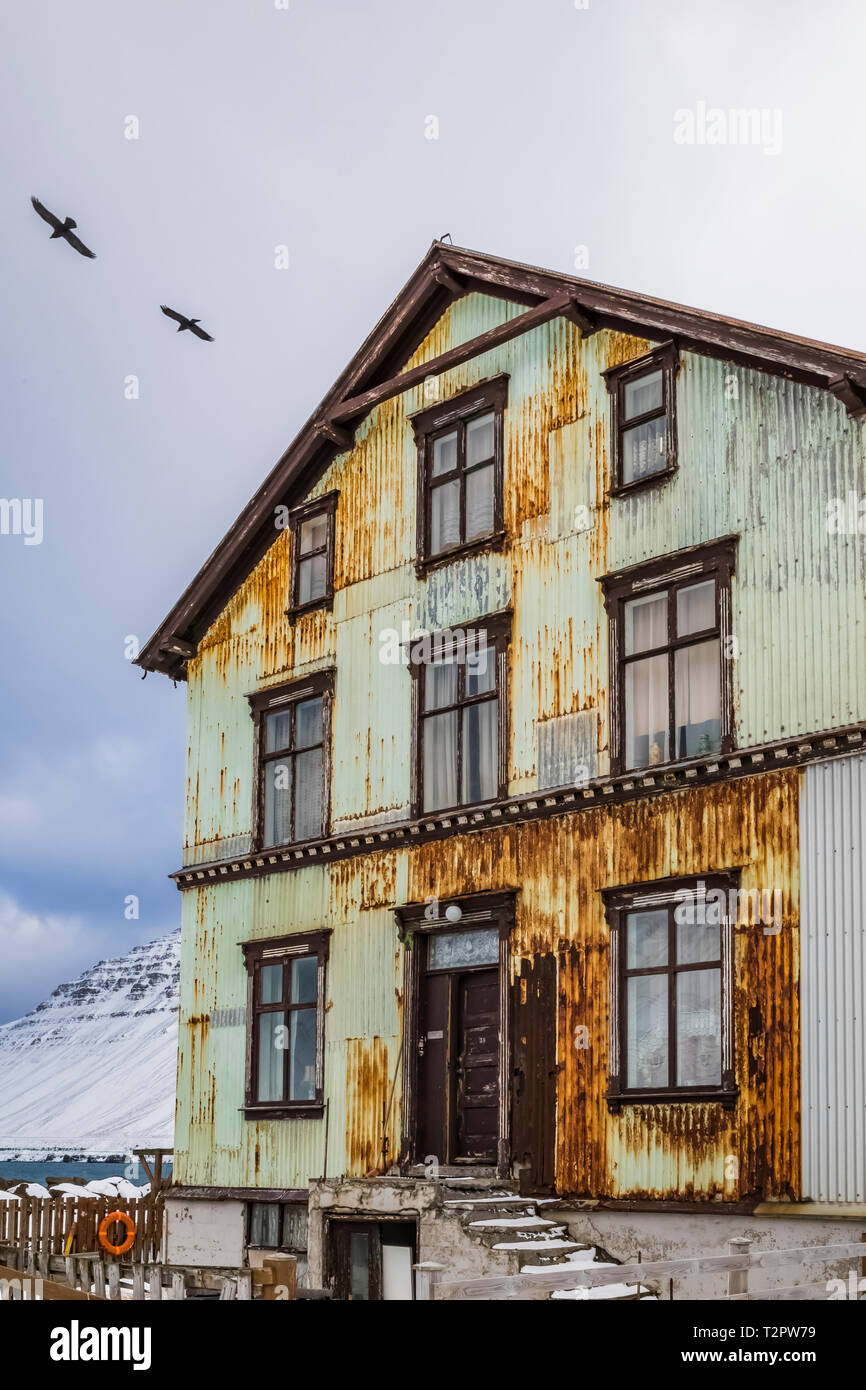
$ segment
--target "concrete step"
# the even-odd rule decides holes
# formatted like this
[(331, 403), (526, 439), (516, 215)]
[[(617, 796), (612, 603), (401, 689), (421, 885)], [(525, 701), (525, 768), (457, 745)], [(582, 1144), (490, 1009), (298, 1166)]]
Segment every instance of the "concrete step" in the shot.
[(474, 1231), (512, 1231), (516, 1233), (556, 1232), (561, 1233), (565, 1231), (565, 1227), (535, 1214), (497, 1216), (469, 1221), (467, 1229)]
[(512, 1241), (496, 1242), (491, 1248), (498, 1251), (532, 1252), (533, 1257), (546, 1254), (563, 1254), (585, 1250), (586, 1246), (558, 1235), (542, 1233), (537, 1237), (533, 1239), (531, 1235), (526, 1238)]
[[(621, 1283), (588, 1288), (577, 1283), (573, 1289), (552, 1290), (550, 1294), (550, 1300), (565, 1301), (636, 1301), (644, 1299), (654, 1300), (657, 1296), (645, 1285)], [(521, 1274), (542, 1274), (557, 1266), (563, 1271), (572, 1265), (576, 1269), (616, 1269), (615, 1261), (594, 1259), (595, 1247), (587, 1246), (580, 1254), (569, 1254), (543, 1259), (541, 1263), (528, 1262), (521, 1264)]]
[(447, 1199), (442, 1205), (448, 1208), (458, 1208), (467, 1210), (477, 1208), (482, 1209), (486, 1207), (501, 1207), (505, 1209), (534, 1209), (537, 1205), (534, 1199), (503, 1193), (499, 1195), (487, 1195), (474, 1197), (468, 1194), (464, 1197)]

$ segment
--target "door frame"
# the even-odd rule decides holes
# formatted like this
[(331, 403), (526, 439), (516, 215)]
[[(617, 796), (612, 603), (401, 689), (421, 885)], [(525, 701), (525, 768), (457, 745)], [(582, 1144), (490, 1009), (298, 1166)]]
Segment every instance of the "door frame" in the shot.
[[(405, 1165), (420, 1163), (425, 1156), (418, 1151), (418, 1108), (419, 1093), (418, 1054), (421, 986), (424, 973), (423, 953), (415, 944), (415, 939), (439, 933), (495, 927), (499, 933), (498, 963), (500, 1028), (498, 1077), (499, 1083), (499, 1108), (496, 1167), (498, 1176), (504, 1178), (510, 1175), (511, 1145), (511, 1092), (512, 1036), (510, 975), (510, 935), (514, 925), (517, 889), (500, 892), (466, 895), (444, 900), (405, 905), (395, 910), (399, 938), (403, 944), (403, 1096), (400, 1164)], [(455, 923), (445, 916), (446, 908), (460, 906), (462, 917)]]
[[(419, 1223), (417, 1214), (413, 1211), (389, 1213), (375, 1212), (368, 1209), (360, 1211), (330, 1212), (326, 1214), (324, 1227), (325, 1283), (335, 1292), (341, 1291), (340, 1285), (346, 1271), (340, 1269), (340, 1255), (347, 1253), (342, 1246), (342, 1241), (354, 1228), (368, 1230), (375, 1228), (376, 1238), (376, 1276), (374, 1285), (376, 1297), (369, 1301), (383, 1301), (383, 1276), (381, 1250), (382, 1227), (395, 1224), (413, 1227), (413, 1267), (418, 1258), (419, 1244)], [(414, 1279), (413, 1275), (413, 1298), (414, 1294)]]

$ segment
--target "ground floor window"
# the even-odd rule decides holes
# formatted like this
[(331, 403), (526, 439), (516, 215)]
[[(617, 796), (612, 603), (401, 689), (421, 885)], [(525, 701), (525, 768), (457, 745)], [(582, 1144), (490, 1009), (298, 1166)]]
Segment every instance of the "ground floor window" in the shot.
[(611, 935), (611, 1062), (608, 1100), (615, 1105), (637, 1101), (731, 1099), (735, 1093), (732, 1052), (732, 923), (726, 907), (730, 878), (681, 880), (608, 891), (605, 896)]

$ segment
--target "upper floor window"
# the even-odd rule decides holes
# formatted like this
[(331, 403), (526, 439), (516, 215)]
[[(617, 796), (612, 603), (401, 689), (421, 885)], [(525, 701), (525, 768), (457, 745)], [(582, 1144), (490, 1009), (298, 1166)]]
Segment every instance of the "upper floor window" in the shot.
[(329, 804), (330, 706), (332, 693), (331, 673), (318, 673), (304, 681), (249, 697), (255, 725), (258, 762), (254, 841), (256, 849), (320, 839), (327, 831)]
[(680, 880), (604, 892), (611, 937), (610, 1062), (609, 1103), (615, 1108), (624, 1101), (719, 1099), (731, 1102), (736, 1093), (732, 1056), (732, 921), (718, 901), (728, 899), (732, 877), (725, 875), (699, 880)]
[(328, 954), (329, 933), (325, 931), (243, 944), (248, 977), (248, 1056), (246, 1104), (247, 1115), (273, 1111), (306, 1113), (312, 1110), (321, 1113), (323, 1098), (325, 968)]
[(602, 579), (610, 623), (611, 684), (611, 766), (614, 773), (729, 751), (733, 744), (730, 624), (730, 580), (733, 567), (735, 539), (728, 538), (708, 546), (694, 548), (644, 566), (637, 566)]
[(410, 668), (413, 676), (415, 747), (415, 814), (433, 812), (494, 800), (505, 793), (505, 701), (509, 615), (483, 620), (459, 630), (447, 630), (410, 646)]
[(461, 554), (486, 548), (504, 534), (503, 511), (503, 417), (507, 396), (507, 377), (502, 376), (457, 397), (417, 413), (412, 419), (418, 450), (418, 562), (421, 567)]
[(295, 615), (315, 608), (330, 606), (333, 599), (334, 583), (334, 547), (335, 521), (338, 492), (332, 492), (324, 497), (311, 500), (292, 510), (289, 515), (292, 544), (291, 577), (289, 615)]
[(612, 400), (612, 492), (630, 490), (642, 483), (656, 480), (673, 472), (676, 466), (677, 443), (676, 432), (676, 376), (678, 356), (675, 346), (671, 341), (638, 359), (608, 369), (604, 374)]

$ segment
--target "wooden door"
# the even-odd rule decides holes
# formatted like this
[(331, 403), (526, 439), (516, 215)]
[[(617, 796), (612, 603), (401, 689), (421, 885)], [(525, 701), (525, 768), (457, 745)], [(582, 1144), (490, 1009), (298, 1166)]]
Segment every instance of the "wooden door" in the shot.
[(423, 980), (420, 1005), (418, 1045), (418, 1161), (433, 1157), (443, 1164), (450, 1162), (450, 1135), (453, 1119), (451, 1047), (452, 1020), (451, 997), (451, 977), (448, 973), (426, 975)]
[(496, 1162), (499, 1125), (499, 1046), (500, 1024), (499, 969), (476, 970), (453, 978), (458, 999), (456, 1037), (457, 1042), (454, 1153), (455, 1162)]

